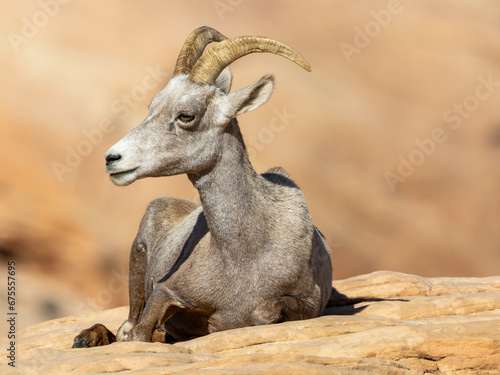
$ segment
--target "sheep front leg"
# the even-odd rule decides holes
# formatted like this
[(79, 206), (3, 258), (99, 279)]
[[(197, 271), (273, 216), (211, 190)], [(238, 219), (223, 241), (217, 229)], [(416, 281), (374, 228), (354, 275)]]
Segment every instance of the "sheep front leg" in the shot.
[(147, 250), (145, 244), (140, 240), (138, 235), (135, 240), (130, 251), (129, 272), (129, 295), (130, 305), (128, 318), (120, 327), (116, 335), (117, 341), (125, 341), (131, 328), (138, 324), (141, 319), (145, 303), (145, 276), (147, 265)]
[(139, 323), (128, 330), (120, 339), (124, 341), (138, 341), (151, 342), (152, 340), (154, 331), (162, 325), (167, 320), (185, 307), (173, 292), (167, 288), (160, 286), (158, 286), (153, 292), (147, 302), (143, 312), (142, 317)]
[(72, 348), (80, 348), (107, 345), (117, 341), (123, 341), (128, 331), (140, 321), (145, 303), (145, 275), (147, 264), (146, 247), (137, 237), (133, 243), (130, 251), (129, 274), (129, 294), (130, 304), (128, 320), (122, 324), (116, 336), (102, 324), (96, 324), (91, 327), (80, 332), (75, 338)]

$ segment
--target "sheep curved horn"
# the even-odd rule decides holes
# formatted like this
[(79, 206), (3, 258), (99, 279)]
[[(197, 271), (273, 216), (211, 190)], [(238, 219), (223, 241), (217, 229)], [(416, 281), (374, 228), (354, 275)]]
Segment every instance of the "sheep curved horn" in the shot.
[(283, 43), (270, 38), (253, 36), (245, 36), (223, 40), (212, 48), (204, 52), (196, 62), (191, 72), (189, 79), (194, 82), (213, 84), (224, 68), (236, 60), (251, 53), (260, 52), (265, 52), (277, 54), (286, 58), (294, 62), (307, 71), (312, 71), (309, 63), (295, 50)]
[(180, 52), (175, 66), (173, 75), (175, 76), (181, 74), (189, 74), (197, 60), (199, 59), (202, 54), (205, 47), (210, 43), (215, 41), (220, 42), (227, 39), (226, 37), (216, 30), (207, 26), (203, 26), (196, 29), (188, 36)]

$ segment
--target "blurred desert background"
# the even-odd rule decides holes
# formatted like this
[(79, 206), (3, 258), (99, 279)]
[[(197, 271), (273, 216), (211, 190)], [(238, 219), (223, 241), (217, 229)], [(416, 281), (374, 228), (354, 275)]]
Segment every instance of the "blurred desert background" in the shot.
[(313, 217), (331, 245), (335, 280), (383, 269), (426, 276), (491, 276), (500, 274), (500, 4), (497, 0), (341, 1), (314, 0), (309, 2), (224, 0), (212, 1), (25, 0), (4, 2), (0, 6), (0, 85), (0, 271), (2, 307), (6, 299), (7, 261), (16, 260), (18, 328), (56, 317), (128, 304), (128, 252), (145, 209), (150, 200), (165, 195), (197, 200), (197, 193), (185, 176), (141, 180), (126, 188), (115, 187), (104, 172), (104, 152), (144, 119), (150, 99), (169, 81), (179, 50), (188, 34), (198, 26), (208, 25), (231, 37), (251, 34), (269, 36), (293, 46), (310, 62), (313, 71), (309, 74), (284, 58), (256, 53), (232, 64), (234, 90), (248, 85), (266, 73), (274, 73), (277, 84), (271, 100), (260, 109), (238, 118), (256, 170), (263, 172), (273, 166), (283, 166), (302, 188)]

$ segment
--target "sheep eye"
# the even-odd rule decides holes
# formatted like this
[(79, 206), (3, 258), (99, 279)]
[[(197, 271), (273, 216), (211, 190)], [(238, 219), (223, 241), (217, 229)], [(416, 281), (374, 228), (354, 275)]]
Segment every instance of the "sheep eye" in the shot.
[(184, 123), (188, 123), (193, 121), (195, 118), (195, 116), (194, 115), (190, 115), (181, 113), (181, 114), (178, 115), (177, 118), (178, 119)]

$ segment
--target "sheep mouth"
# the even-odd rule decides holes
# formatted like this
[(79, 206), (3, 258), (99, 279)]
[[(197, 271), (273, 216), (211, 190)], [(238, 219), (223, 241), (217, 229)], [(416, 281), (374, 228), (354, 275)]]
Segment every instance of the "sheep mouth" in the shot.
[(133, 182), (137, 178), (135, 172), (137, 171), (138, 167), (127, 170), (116, 172), (109, 172), (111, 181), (115, 184), (118, 185), (127, 185)]
[(118, 176), (123, 175), (134, 172), (135, 171), (139, 168), (137, 167), (129, 170), (116, 172), (109, 172), (110, 176), (114, 176), (114, 177)]

